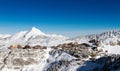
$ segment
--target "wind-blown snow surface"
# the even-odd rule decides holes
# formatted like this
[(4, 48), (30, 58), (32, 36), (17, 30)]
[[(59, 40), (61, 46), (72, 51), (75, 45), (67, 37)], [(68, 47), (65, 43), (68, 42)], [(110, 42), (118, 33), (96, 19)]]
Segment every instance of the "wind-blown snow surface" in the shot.
[[(119, 66), (115, 70), (114, 67), (116, 67), (118, 65), (120, 65), (119, 61), (119, 56), (116, 56), (120, 54), (120, 31), (112, 31), (99, 34), (95, 35), (91, 35), (83, 36), (72, 38), (65, 37), (61, 35), (51, 34), (46, 34), (44, 33), (40, 30), (34, 27), (31, 30), (27, 31), (22, 31), (13, 35), (0, 35), (0, 70), (3, 71), (95, 71), (97, 68), (97, 71), (101, 71), (103, 67), (103, 69), (105, 69), (103, 66), (108, 65), (109, 68), (113, 67), (111, 70), (108, 69), (110, 71), (119, 70), (120, 70)], [(15, 49), (13, 50), (7, 48), (11, 46), (9, 45), (14, 45), (16, 46), (20, 44), (23, 48), (26, 45), (30, 45), (31, 47), (36, 45), (47, 46), (47, 49)], [(74, 46), (70, 44), (65, 44), (63, 43), (68, 43), (71, 42), (77, 42), (80, 44), (78, 47), (74, 48), (73, 48)], [(85, 57), (83, 53), (87, 50), (84, 50), (86, 45), (89, 45), (88, 52), (86, 56)], [(96, 55), (91, 60), (91, 53), (95, 53)], [(112, 61), (113, 65), (109, 66), (110, 65), (109, 62)], [(97, 40), (91, 43), (90, 40), (94, 40), (93, 39)], [(109, 55), (111, 55), (112, 54), (117, 54), (114, 56), (108, 56)], [(107, 56), (105, 60), (103, 56)], [(98, 49), (94, 50), (95, 46)], [(78, 54), (82, 56), (79, 57), (77, 56)], [(55, 46), (55, 48), (50, 47), (52, 46)], [(70, 47), (68, 51), (68, 49), (69, 45), (70, 46)], [(83, 44), (83, 46), (81, 46), (82, 42)], [(80, 48), (81, 49), (76, 49), (76, 48)], [(103, 62), (101, 65), (101, 61)], [(108, 70), (107, 69), (105, 70), (102, 71), (104, 71)], [(59, 45), (59, 47), (56, 46)], [(66, 46), (61, 46), (64, 45)], [(117, 58), (118, 60), (116, 60)], [(117, 63), (114, 63), (115, 62)]]

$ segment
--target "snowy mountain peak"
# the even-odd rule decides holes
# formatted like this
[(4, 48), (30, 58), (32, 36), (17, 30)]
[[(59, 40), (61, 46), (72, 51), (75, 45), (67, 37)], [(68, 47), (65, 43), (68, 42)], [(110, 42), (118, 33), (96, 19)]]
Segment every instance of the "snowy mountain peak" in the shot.
[(25, 38), (26, 40), (32, 37), (41, 36), (47, 35), (38, 29), (34, 27), (31, 29), (31, 30), (26, 33)]
[(33, 33), (41, 35), (45, 35), (45, 33), (44, 33), (40, 30), (35, 27), (31, 27), (33, 28), (29, 31), (29, 33)]
[(16, 45), (20, 44), (24, 46), (25, 45), (27, 44), (32, 45), (38, 45), (47, 46), (51, 46), (59, 44), (65, 42), (65, 41), (67, 38), (63, 36), (54, 34), (48, 34), (44, 33), (38, 29), (34, 27), (29, 30), (27, 31), (22, 31), (15, 34), (5, 39), (3, 37), (5, 36), (0, 35), (0, 46), (3, 46), (4, 45), (8, 47), (11, 45)]

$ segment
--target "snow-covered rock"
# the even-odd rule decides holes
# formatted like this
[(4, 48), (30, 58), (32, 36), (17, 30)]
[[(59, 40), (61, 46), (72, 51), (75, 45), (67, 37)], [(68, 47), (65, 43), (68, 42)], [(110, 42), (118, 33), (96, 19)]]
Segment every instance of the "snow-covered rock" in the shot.
[[(0, 71), (119, 71), (120, 69), (120, 45), (120, 31), (112, 31), (106, 32), (99, 34), (89, 35), (72, 38), (65, 37), (61, 35), (52, 34), (48, 34), (44, 33), (40, 30), (34, 27), (28, 31), (22, 31), (11, 36), (12, 35), (0, 35)], [(10, 47), (12, 48), (14, 49), (10, 49)]]

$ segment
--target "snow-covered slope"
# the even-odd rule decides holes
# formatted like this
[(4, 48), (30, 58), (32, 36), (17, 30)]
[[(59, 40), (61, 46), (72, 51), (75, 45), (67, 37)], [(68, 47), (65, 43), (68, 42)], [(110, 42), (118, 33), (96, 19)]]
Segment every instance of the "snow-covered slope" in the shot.
[(106, 32), (98, 34), (88, 35), (84, 36), (80, 36), (73, 38), (69, 39), (72, 40), (82, 43), (80, 42), (85, 42), (86, 44), (89, 40), (93, 40), (94, 39), (98, 41), (103, 45), (113, 45), (111, 44), (115, 45), (120, 42), (120, 31), (110, 31)]
[(34, 38), (38, 36), (45, 36), (47, 35), (38, 29), (34, 27), (24, 35), (26, 41), (31, 38)]
[(22, 31), (18, 33), (17, 33), (14, 35), (7, 37), (9, 36), (5, 36), (1, 35), (0, 37), (2, 37), (0, 40), (0, 46), (4, 46), (7, 47), (11, 45), (18, 45), (19, 44), (23, 46), (27, 44), (32, 45), (39, 45), (50, 46), (57, 45), (64, 42), (67, 38), (61, 35), (51, 34), (46, 34), (41, 31), (38, 29), (34, 27), (28, 31)]
[(99, 42), (95, 42), (98, 44), (99, 44), (99, 48), (105, 50), (103, 51), (108, 51), (108, 53), (113, 54), (120, 54), (120, 49), (119, 51), (120, 47), (120, 31), (118, 30), (116, 31), (111, 31), (105, 32), (98, 34), (88, 35), (84, 36), (80, 36), (70, 39), (71, 40), (78, 41), (76, 42), (83, 43), (88, 43), (89, 45), (89, 41), (94, 39)]
[(4, 34), (0, 34), (0, 39), (7, 38), (11, 36), (12, 35), (7, 34), (3, 35)]
[(23, 36), (28, 32), (26, 31), (22, 31), (18, 33), (17, 33), (11, 37), (11, 40), (18, 40), (25, 37)]
[(11, 36), (9, 35), (0, 35), (0, 70), (3, 71), (119, 71), (120, 69), (120, 31), (116, 31), (104, 32), (105, 33), (91, 35), (81, 36), (73, 38), (68, 38), (61, 35), (52, 34), (48, 34), (44, 33), (40, 30), (34, 27), (28, 31), (22, 31)]

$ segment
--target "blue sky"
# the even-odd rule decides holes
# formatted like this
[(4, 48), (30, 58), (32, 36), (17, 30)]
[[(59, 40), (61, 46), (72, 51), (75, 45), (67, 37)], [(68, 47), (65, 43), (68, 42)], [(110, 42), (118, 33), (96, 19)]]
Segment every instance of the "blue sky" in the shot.
[(105, 30), (120, 29), (120, 0), (0, 0), (0, 33), (8, 33), (13, 34), (19, 31), (23, 30), (27, 30), (34, 26), (35, 27), (39, 28), (41, 30), (46, 33), (54, 33), (66, 35), (70, 36), (71, 35), (76, 35), (93, 33), (103, 31)]

